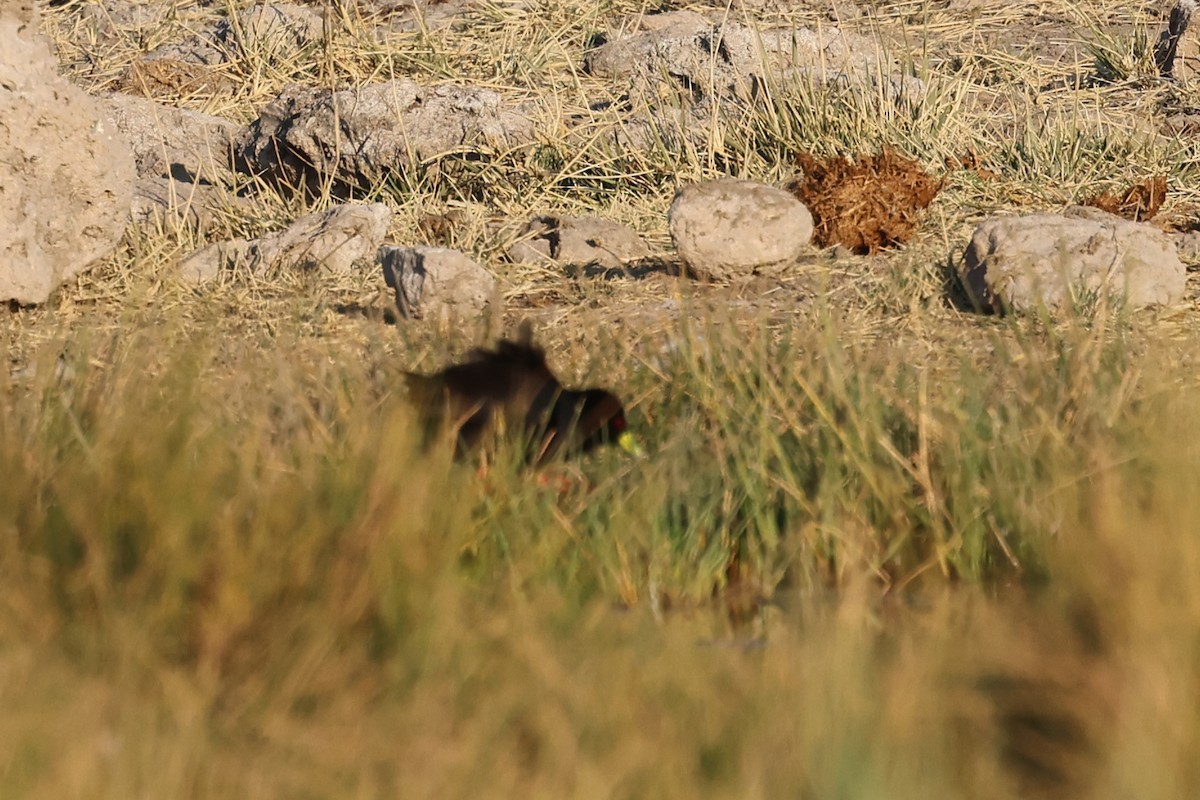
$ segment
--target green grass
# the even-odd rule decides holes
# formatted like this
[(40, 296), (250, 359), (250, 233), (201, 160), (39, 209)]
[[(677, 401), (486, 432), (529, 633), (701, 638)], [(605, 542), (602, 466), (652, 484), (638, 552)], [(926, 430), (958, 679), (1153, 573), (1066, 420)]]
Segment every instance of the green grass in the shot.
[[(351, 8), (313, 52), (249, 52), (225, 68), (230, 88), (178, 102), (245, 121), (290, 80), (337, 87), (396, 77), (486, 83), (509, 99), (540, 100), (542, 140), (530, 149), (434, 158), (368, 190), (395, 209), (391, 241), (418, 244), (424, 213), (457, 212), (453, 243), (498, 272), (508, 304), (504, 327), (530, 317), (565, 384), (610, 386), (626, 399), (645, 457), (602, 451), (531, 476), (503, 446), (484, 474), (438, 447), (426, 453), (398, 377), (405, 369), (434, 369), (495, 333), (486, 322), (449, 334), (382, 321), (390, 300), (378, 273), (229, 275), (198, 288), (174, 280), (175, 261), (205, 241), (272, 230), (331, 201), (262, 189), (199, 231), (168, 223), (131, 229), (120, 249), (42, 308), (8, 310), (0, 323), (0, 611), (0, 798), (681, 797), (919, 798), (1185, 798), (1198, 792), (1200, 592), (1195, 287), (1180, 308), (1140, 314), (1090, 297), (1056, 317), (986, 318), (953, 307), (947, 277), (977, 221), (994, 212), (1044, 210), (1162, 173), (1171, 181), (1163, 219), (1185, 225), (1198, 208), (1193, 145), (1154, 133), (1161, 115), (1194, 102), (1189, 88), (1145, 84), (1143, 39), (1158, 25), (1149, 9), (1098, 0), (1086, 4), (987, 4), (972, 14), (943, 4), (887, 3), (844, 25), (873, 38), (928, 87), (922, 103), (900, 102), (873, 84), (772, 83), (685, 147), (614, 148), (603, 136), (571, 138), (564, 121), (619, 90), (579, 71), (583, 42), (619, 14), (640, 11), (642, 3), (485, 5), (468, 16), (487, 36), (427, 29), (379, 41)], [(727, 173), (781, 184), (793, 174), (795, 153), (853, 154), (890, 146), (932, 169), (973, 151), (994, 177), (954, 170), (911, 244), (877, 258), (841, 260), (818, 253), (786, 274), (718, 288), (662, 274), (595, 279), (505, 262), (503, 253), (531, 214), (593, 213), (630, 223), (669, 258), (665, 213), (678, 184)], [(213, 10), (178, 2), (160, 31), (126, 31), (101, 42), (68, 6), (44, 11), (66, 73), (96, 91), (112, 84), (139, 52), (197, 26)], [(795, 25), (828, 24), (818, 9), (764, 11)], [(1105, 85), (1074, 80), (1108, 64)]]

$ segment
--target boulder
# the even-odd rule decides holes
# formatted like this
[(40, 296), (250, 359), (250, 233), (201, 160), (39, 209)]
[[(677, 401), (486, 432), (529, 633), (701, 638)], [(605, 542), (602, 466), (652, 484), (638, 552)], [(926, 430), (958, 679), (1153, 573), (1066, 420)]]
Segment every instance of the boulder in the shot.
[(679, 11), (638, 17), (636, 21), (585, 55), (584, 70), (601, 77), (630, 79), (635, 87), (672, 82), (689, 93), (694, 102), (715, 96), (729, 96), (750, 88), (755, 81), (772, 77), (778, 80), (797, 71), (820, 71), (815, 77), (846, 79), (847, 74), (886, 75), (895, 72), (893, 61), (881, 55), (880, 47), (869, 39), (832, 27), (814, 28), (770, 28), (759, 31), (733, 22), (715, 23), (692, 11)]
[(226, 119), (189, 110), (163, 105), (145, 98), (113, 93), (98, 99), (105, 118), (131, 142), (139, 176), (172, 177), (180, 181), (223, 182), (231, 177), (233, 146), (241, 131), (241, 127)]
[(202, 231), (217, 213), (224, 209), (243, 204), (245, 201), (220, 187), (152, 176), (140, 178), (136, 183), (131, 211), (132, 221), (140, 224), (159, 219), (183, 224)]
[(582, 114), (584, 125), (570, 131), (569, 140), (586, 146), (595, 141), (608, 142), (614, 151), (695, 148), (703, 153), (726, 136), (724, 129), (753, 125), (754, 101), (765, 83), (785, 92), (799, 84), (858, 86), (874, 95), (883, 94), (896, 103), (923, 98), (925, 85), (917, 78), (901, 75), (892, 59), (884, 55), (876, 41), (829, 26), (815, 29), (787, 27), (758, 30), (727, 20), (716, 24), (695, 11), (676, 11), (638, 16), (624, 22), (611, 36), (585, 54), (584, 67), (589, 73), (615, 81), (624, 100), (616, 103), (606, 98), (593, 103), (591, 118)]
[(100, 113), (96, 101), (58, 75), (58, 64), (45, 40), (35, 36), (37, 25), (32, 3), (16, 0), (0, 1), (0, 300), (29, 304), (44, 302), (58, 285), (82, 272), (112, 250), (122, 236), (128, 219), (136, 174), (130, 146)]
[(382, 247), (377, 255), (388, 286), (394, 289), (398, 311), (404, 318), (427, 321), (443, 325), (479, 319), (497, 299), (497, 285), (493, 275), (466, 255), (456, 250), (444, 248), (419, 246), (415, 247)]
[(387, 205), (375, 204), (345, 204), (301, 217), (283, 230), (254, 239), (233, 239), (210, 244), (185, 257), (180, 266), (181, 275), (187, 280), (201, 282), (213, 279), (223, 270), (242, 268), (255, 272), (272, 271), (283, 269), (324, 269), (336, 272), (347, 272), (358, 262), (370, 259), (378, 249), (386, 234), (392, 211)]
[(723, 281), (773, 269), (794, 261), (802, 254), (813, 234), (813, 219), (807, 208), (788, 191), (748, 180), (722, 179), (684, 186), (677, 194), (670, 208), (668, 222), (671, 236), (679, 255), (690, 272), (703, 280)]
[(1185, 269), (1170, 238), (1160, 230), (1095, 209), (1079, 207), (1062, 214), (1043, 213), (987, 219), (977, 227), (963, 256), (964, 284), (979, 309), (989, 311), (1028, 311), (1043, 307), (1057, 309), (1088, 298), (1103, 295), (1122, 298), (1135, 308), (1176, 303), (1182, 298), (1186, 279)]
[(631, 78), (635, 84), (657, 84), (671, 80), (698, 101), (705, 97), (731, 95), (740, 88), (748, 89), (751, 76), (761, 76), (765, 72), (753, 31), (735, 23), (715, 25), (694, 12), (673, 12), (668, 20), (656, 20), (650, 29), (608, 41), (585, 54), (584, 68), (590, 74), (607, 78)]
[(167, 60), (185, 63), (215, 66), (250, 53), (273, 60), (293, 58), (298, 50), (317, 44), (324, 36), (324, 22), (321, 15), (305, 7), (289, 4), (256, 4), (231, 17), (223, 18), (183, 41), (164, 45), (147, 54), (144, 61)]
[(244, 167), (278, 185), (318, 190), (327, 183), (339, 195), (367, 187), (389, 174), (409, 169), (418, 162), (462, 148), (491, 148), (503, 150), (534, 140), (535, 132), (531, 119), (518, 109), (505, 104), (498, 93), (488, 89), (460, 86), (424, 86), (406, 79), (336, 91), (292, 85), (286, 88), (251, 125), (239, 151)]

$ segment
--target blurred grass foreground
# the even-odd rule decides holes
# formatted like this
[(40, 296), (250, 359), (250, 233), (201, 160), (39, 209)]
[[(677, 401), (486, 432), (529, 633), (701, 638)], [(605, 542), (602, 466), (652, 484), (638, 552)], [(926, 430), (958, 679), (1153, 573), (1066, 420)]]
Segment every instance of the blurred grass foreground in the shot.
[(1195, 797), (1200, 789), (1200, 494), (1196, 493), (1200, 410), (1191, 373), (1149, 369), (1169, 343), (1133, 339), (1125, 322), (1100, 315), (1055, 326), (1000, 321), (977, 342), (923, 363), (887, 337), (842, 336), (837, 317), (786, 332), (684, 331), (663, 358), (638, 361), (620, 340), (601, 343), (597, 358), (616, 365), (649, 455), (634, 461), (611, 452), (554, 468), (562, 480), (536, 481), (501, 457), (486, 475), (438, 450), (423, 456), (395, 376), (401, 366), (296, 349), (263, 349), (153, 331), (105, 339), (75, 333), (53, 343), (3, 386), (0, 431), (0, 797), (92, 798), (543, 797), (793, 797), (812, 798)]

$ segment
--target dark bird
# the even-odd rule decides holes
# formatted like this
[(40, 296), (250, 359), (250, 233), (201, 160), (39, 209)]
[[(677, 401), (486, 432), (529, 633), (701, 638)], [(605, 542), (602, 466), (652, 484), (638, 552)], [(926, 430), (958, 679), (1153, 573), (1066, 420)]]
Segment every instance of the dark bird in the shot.
[(613, 393), (602, 389), (569, 390), (561, 385), (547, 366), (544, 351), (533, 344), (527, 327), (518, 341), (501, 340), (494, 349), (472, 349), (465, 361), (430, 375), (406, 373), (411, 400), (435, 427), (450, 426), (456, 433), (459, 458), (476, 449), (490, 432), (514, 434), (525, 438), (527, 461), (541, 465), (560, 453), (583, 452), (610, 442), (635, 455), (641, 451), (627, 426), (622, 403)]

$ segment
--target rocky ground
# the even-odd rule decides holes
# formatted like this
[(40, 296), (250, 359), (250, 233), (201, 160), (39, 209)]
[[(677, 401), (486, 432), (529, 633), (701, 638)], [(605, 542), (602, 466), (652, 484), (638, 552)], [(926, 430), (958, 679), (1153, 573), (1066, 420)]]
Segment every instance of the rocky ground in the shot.
[[(921, 304), (934, 316), (961, 310), (1057, 306), (1112, 286), (1127, 291), (1134, 306), (1186, 308), (1185, 265), (1195, 259), (1189, 33), (1180, 37), (1168, 65), (1166, 10), (1152, 6), (1028, 7), (977, 2), (936, 5), (690, 5), (645, 12), (615, 2), (576, 16), (530, 3), (345, 3), (334, 5), (66, 2), (42, 8), (37, 39), (20, 2), (7, 12), (18, 86), (9, 135), (36, 167), (10, 167), (12, 254), (0, 288), (13, 302), (83, 307), (94, 294), (119, 303), (122, 285), (154, 286), (200, 313), (228, 292), (278, 297), (303, 274), (323, 306), (399, 314), (417, 334), (448, 325), (473, 340), (523, 317), (554, 325), (668, 321), (679, 295), (729, 308), (790, 314), (820, 294), (854, 297), (851, 308), (881, 324), (891, 307)], [(1131, 226), (1095, 214), (1046, 217), (1106, 194), (1115, 198), (1166, 177), (1153, 211), (1130, 205)], [(833, 172), (818, 160), (863, 165), (887, 149), (912, 174)], [(380, 266), (388, 252), (401, 252), (409, 275), (392, 281)], [(338, 329), (361, 324), (344, 313), (323, 323)], [(254, 318), (257, 304), (234, 301), (236, 316)], [(725, 174), (747, 182), (702, 186)]]

